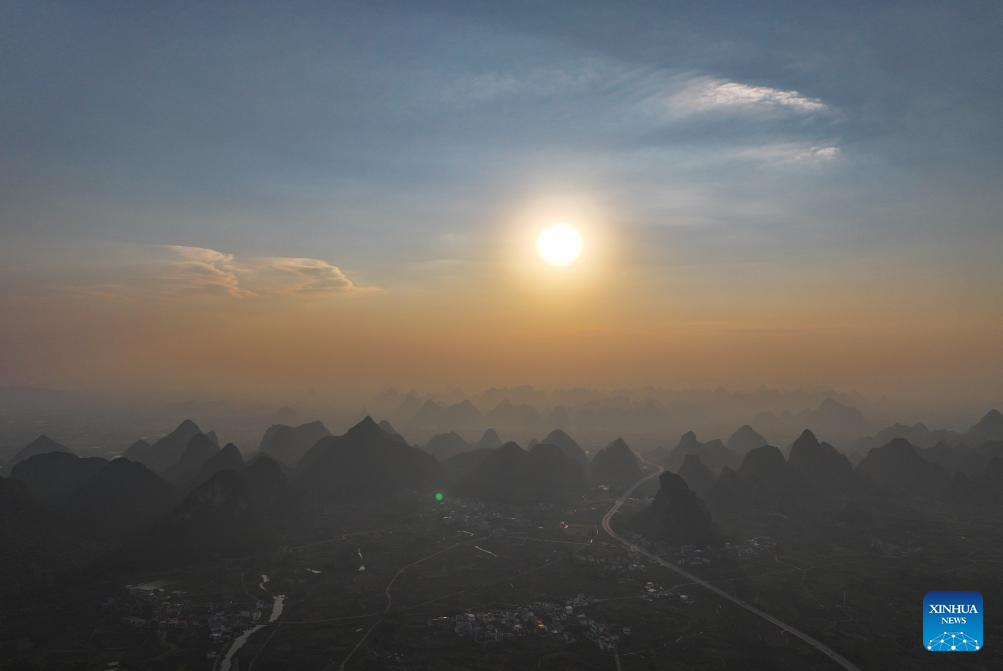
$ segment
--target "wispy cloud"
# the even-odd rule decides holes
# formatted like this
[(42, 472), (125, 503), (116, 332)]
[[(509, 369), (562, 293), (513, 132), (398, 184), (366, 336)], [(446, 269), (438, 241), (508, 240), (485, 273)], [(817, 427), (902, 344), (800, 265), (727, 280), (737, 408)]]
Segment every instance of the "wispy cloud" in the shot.
[(307, 258), (274, 257), (260, 260), (257, 266), (248, 271), (257, 275), (261, 280), (266, 273), (271, 275), (271, 287), (273, 291), (277, 288), (281, 293), (344, 293), (364, 290), (355, 284), (340, 268), (322, 260)]
[(759, 86), (707, 76), (699, 76), (688, 80), (677, 93), (670, 95), (667, 101), (671, 113), (678, 116), (683, 116), (695, 113), (714, 111), (723, 112), (791, 113), (808, 114), (832, 111), (830, 107), (820, 99), (806, 96), (795, 90), (787, 90), (764, 86)]
[(163, 264), (159, 279), (161, 286), (165, 293), (211, 294), (235, 296), (246, 296), (249, 292), (242, 288), (233, 255), (206, 248), (187, 246), (171, 245), (166, 248), (168, 255)]
[(781, 166), (786, 165), (798, 166), (821, 165), (833, 162), (840, 158), (842, 154), (841, 149), (834, 145), (813, 145), (802, 143), (773, 143), (739, 150), (733, 153), (732, 158), (745, 159)]
[(321, 259), (293, 257), (254, 257), (239, 259), (234, 255), (207, 248), (189, 246), (171, 245), (161, 248), (161, 253), (154, 255), (155, 261), (144, 268), (147, 278), (160, 293), (170, 295), (187, 295), (196, 294), (246, 298), (303, 294), (342, 294), (371, 291), (373, 287), (362, 287), (353, 282), (341, 268)]

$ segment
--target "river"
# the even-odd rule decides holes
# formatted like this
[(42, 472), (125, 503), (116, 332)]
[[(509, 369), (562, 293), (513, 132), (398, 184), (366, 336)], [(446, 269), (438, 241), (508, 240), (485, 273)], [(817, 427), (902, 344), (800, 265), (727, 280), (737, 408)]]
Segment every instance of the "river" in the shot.
[[(247, 642), (252, 635), (261, 629), (267, 626), (266, 624), (258, 624), (247, 629), (243, 632), (233, 641), (226, 654), (220, 666), (220, 671), (231, 671), (232, 659)], [(268, 624), (275, 623), (283, 613), (286, 597), (285, 595), (278, 595), (273, 598), (272, 609), (268, 619)]]

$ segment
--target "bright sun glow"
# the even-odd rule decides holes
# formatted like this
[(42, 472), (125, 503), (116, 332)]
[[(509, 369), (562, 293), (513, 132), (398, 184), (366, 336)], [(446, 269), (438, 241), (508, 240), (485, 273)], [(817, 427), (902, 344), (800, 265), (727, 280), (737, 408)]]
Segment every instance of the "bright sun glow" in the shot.
[(549, 226), (541, 231), (537, 239), (537, 250), (541, 258), (550, 265), (561, 267), (570, 265), (580, 256), (583, 246), (583, 241), (581, 235), (573, 226), (566, 224), (558, 224)]

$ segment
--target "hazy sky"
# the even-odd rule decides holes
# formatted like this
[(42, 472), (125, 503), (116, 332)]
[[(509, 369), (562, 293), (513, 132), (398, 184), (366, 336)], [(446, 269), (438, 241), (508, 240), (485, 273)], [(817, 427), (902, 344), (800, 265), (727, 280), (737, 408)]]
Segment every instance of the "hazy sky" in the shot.
[[(999, 2), (769, 3), (769, 12), (746, 3), (465, 2), (246, 3), (209, 7), (202, 3), (8, 2), (0, 10), (0, 384), (241, 392), (333, 387), (624, 384), (825, 385), (995, 400), (1003, 397), (1003, 122), (1003, 6)], [(571, 221), (585, 236), (585, 254), (568, 270), (545, 268), (532, 249), (536, 231), (553, 219)]]

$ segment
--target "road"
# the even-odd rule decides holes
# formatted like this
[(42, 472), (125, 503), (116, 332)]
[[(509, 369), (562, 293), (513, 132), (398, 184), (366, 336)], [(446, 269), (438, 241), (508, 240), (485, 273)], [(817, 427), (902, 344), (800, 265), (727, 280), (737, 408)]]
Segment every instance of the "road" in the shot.
[(817, 650), (848, 671), (862, 671), (859, 667), (823, 643), (803, 632), (709, 582), (696, 576), (677, 565), (658, 556), (653, 553), (626, 540), (620, 536), (612, 529), (611, 521), (625, 502), (641, 485), (662, 474), (660, 469), (638, 481), (614, 503), (604, 516), (601, 523), (604, 530), (610, 537), (631, 551), (642, 555), (648, 559), (670, 570), (785, 631), (796, 637)]
[[(363, 644), (392, 608), (392, 601), (391, 588), (400, 576), (410, 568), (450, 551), (462, 545), (462, 543), (456, 543), (416, 560), (398, 569), (384, 589), (386, 603), (380, 619), (375, 622), (364, 632), (362, 636), (338, 666), (338, 671), (344, 671), (347, 665)], [(332, 661), (321, 671), (333, 671), (333, 665)]]

